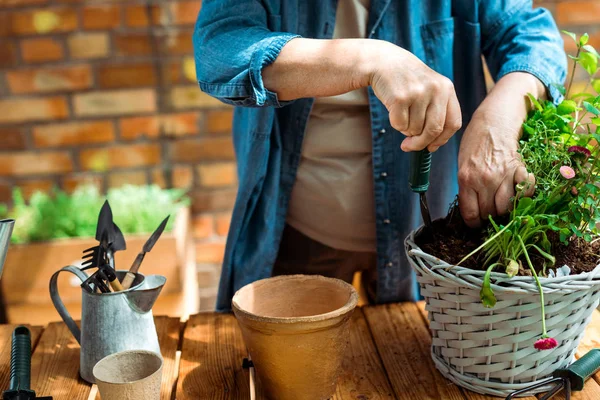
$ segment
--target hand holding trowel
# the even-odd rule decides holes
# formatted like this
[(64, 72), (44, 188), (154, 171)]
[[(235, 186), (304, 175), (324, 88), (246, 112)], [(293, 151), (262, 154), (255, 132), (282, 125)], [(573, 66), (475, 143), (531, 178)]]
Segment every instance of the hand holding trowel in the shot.
[(163, 232), (167, 224), (169, 216), (164, 219), (154, 233), (150, 237), (144, 245), (142, 250), (137, 256), (129, 271), (125, 276), (121, 284), (124, 291), (130, 288), (134, 280), (146, 253), (150, 252), (159, 238)]

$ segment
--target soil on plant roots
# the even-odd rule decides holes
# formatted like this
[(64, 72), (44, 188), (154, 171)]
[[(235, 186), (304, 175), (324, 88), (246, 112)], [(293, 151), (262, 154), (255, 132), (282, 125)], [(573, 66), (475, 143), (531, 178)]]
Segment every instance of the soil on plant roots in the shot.
[[(464, 222), (457, 207), (453, 207), (446, 218), (433, 221), (432, 230), (423, 229), (420, 235), (416, 237), (416, 244), (425, 252), (441, 259), (450, 264), (455, 265), (484, 242), (486, 235), (487, 228), (473, 229), (468, 227)], [(600, 260), (600, 241), (589, 243), (580, 238), (575, 238), (566, 246), (560, 242), (558, 235), (553, 232), (547, 232), (552, 248), (552, 253), (556, 260), (555, 267), (570, 266), (572, 275), (592, 271), (598, 264)], [(484, 252), (479, 252), (463, 262), (460, 266), (473, 269), (483, 269)], [(544, 258), (530, 251), (531, 261), (535, 268), (541, 272)], [(531, 272), (527, 266), (520, 268), (519, 275), (530, 276)], [(497, 223), (505, 223), (500, 219)]]

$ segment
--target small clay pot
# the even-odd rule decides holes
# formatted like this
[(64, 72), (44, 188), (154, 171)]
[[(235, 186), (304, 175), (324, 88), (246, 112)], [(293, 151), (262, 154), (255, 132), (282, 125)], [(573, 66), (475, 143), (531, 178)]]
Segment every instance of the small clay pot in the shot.
[(319, 276), (291, 275), (275, 277), (254, 282), (240, 289), (233, 298), (233, 309), (243, 334), (244, 340), (255, 367), (256, 374), (267, 396), (274, 400), (318, 400), (330, 398), (334, 393), (348, 339), (349, 321), (358, 300), (358, 294), (352, 286), (341, 280)]
[(163, 363), (162, 356), (154, 352), (143, 350), (132, 350), (116, 353), (108, 356), (99, 361), (93, 368), (93, 374), (101, 396), (102, 400), (159, 400)]

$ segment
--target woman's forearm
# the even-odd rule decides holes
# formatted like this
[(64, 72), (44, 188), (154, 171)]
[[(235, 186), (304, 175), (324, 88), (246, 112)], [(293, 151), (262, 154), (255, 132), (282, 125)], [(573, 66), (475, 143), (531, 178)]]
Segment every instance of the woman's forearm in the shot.
[(367, 39), (339, 39), (327, 40), (298, 38), (292, 40), (285, 45), (274, 63), (264, 68), (263, 73), (263, 81), (266, 88), (278, 94), (279, 100), (291, 100), (308, 97), (318, 97), (338, 95), (369, 85), (377, 50), (382, 45), (382, 41)]

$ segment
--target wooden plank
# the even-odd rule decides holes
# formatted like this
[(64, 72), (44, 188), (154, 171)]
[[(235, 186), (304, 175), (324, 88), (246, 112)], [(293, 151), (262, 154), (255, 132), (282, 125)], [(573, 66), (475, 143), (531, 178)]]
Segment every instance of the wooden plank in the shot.
[[(12, 335), (13, 331), (18, 325), (10, 324), (12, 325), (0, 325), (0, 393), (8, 388), (10, 379), (10, 361), (12, 341)], [(43, 327), (33, 326), (26, 326), (30, 329), (31, 335), (32, 347), (35, 351), (35, 347), (43, 330)], [(32, 386), (33, 391), (37, 389)]]
[(381, 357), (396, 396), (400, 399), (406, 399), (423, 400), (428, 399), (461, 400), (465, 398), (459, 388), (442, 377), (435, 367), (430, 355), (430, 348), (431, 342), (430, 335), (417, 306), (413, 303), (403, 303), (363, 308), (368, 324), (373, 335), (376, 346)]
[[(162, 355), (164, 360), (161, 387), (161, 400), (171, 400), (175, 391), (178, 374), (177, 356), (177, 352), (180, 340), (180, 336), (182, 324), (178, 318), (160, 316), (155, 318), (155, 323), (159, 340)], [(95, 397), (96, 400), (102, 400), (98, 392)]]
[(43, 332), (32, 358), (32, 387), (36, 392), (38, 396), (53, 396), (53, 400), (87, 400), (90, 392), (90, 385), (79, 377), (79, 345), (63, 322), (50, 324)]
[(346, 400), (367, 399), (371, 400), (382, 399), (396, 399), (376, 348), (366, 320), (361, 309), (356, 309), (352, 318), (348, 340), (348, 347), (342, 365), (342, 372), (337, 384), (335, 396), (331, 400)]
[[(184, 331), (179, 370), (179, 378), (177, 384), (177, 400), (218, 399), (241, 399), (246, 400), (250, 398), (248, 373), (242, 367), (242, 362), (247, 353), (238, 324), (233, 315), (228, 314), (204, 313), (191, 316)], [(258, 399), (264, 398), (259, 391)]]

